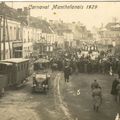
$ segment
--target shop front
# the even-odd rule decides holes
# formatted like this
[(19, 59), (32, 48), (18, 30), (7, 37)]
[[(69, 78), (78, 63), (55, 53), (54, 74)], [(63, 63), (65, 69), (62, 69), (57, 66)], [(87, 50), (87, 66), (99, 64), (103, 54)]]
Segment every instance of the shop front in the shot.
[(22, 50), (23, 46), (22, 42), (13, 42), (13, 57), (16, 58), (22, 58)]

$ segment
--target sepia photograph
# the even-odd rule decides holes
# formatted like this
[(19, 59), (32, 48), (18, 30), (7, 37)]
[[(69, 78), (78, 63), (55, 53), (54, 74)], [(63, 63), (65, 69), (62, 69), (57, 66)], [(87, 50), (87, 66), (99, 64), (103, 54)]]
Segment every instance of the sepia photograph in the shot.
[(102, 1), (100, 2), (90, 1), (27, 1), (0, 1), (0, 120), (120, 120), (120, 2), (108, 2)]

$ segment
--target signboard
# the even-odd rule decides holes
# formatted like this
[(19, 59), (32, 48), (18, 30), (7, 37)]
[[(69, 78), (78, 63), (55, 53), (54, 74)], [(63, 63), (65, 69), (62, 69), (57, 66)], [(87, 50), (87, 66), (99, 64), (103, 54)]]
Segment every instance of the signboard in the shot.
[(14, 42), (13, 45), (13, 47), (22, 47), (23, 43), (22, 45), (22, 42)]

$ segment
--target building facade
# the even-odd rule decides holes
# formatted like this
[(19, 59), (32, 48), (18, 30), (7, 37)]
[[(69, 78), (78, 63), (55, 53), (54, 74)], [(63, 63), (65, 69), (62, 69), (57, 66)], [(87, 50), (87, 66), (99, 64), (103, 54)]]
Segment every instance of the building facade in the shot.
[(1, 30), (1, 59), (5, 59), (13, 57), (22, 57), (22, 44), (21, 33), (20, 26), (20, 22), (16, 20), (10, 20), (7, 16), (5, 19), (5, 21), (6, 21), (4, 26), (3, 24), (5, 23), (3, 22), (4, 20), (2, 17), (1, 27), (2, 25)]
[(115, 46), (120, 45), (120, 23), (116, 23), (112, 22), (114, 23), (108, 23), (105, 27), (101, 28), (98, 32), (99, 39), (99, 43), (103, 45), (111, 46)]

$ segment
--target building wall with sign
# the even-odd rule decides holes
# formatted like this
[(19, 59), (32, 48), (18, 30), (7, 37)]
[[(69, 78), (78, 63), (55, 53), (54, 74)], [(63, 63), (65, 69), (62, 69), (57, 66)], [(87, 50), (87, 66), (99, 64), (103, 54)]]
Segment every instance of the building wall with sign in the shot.
[[(10, 41), (16, 41), (21, 40), (20, 31), (20, 22), (17, 21), (7, 20), (8, 28), (9, 37)], [(1, 32), (2, 36), (1, 34), (1, 40), (3, 40), (3, 28), (1, 28)], [(7, 29), (7, 27), (5, 31), (6, 31), (5, 35), (6, 33), (6, 41), (8, 41)], [(2, 22), (2, 27), (3, 25), (3, 20)]]
[[(5, 52), (5, 58), (8, 59), (10, 58), (10, 51), (11, 49), (11, 54), (13, 54), (12, 51), (12, 42), (10, 42), (10, 48), (7, 41), (5, 44), (5, 49), (6, 47)], [(3, 59), (3, 42), (1, 45), (1, 59)]]
[(69, 32), (71, 33), (64, 32), (63, 35), (64, 35), (64, 39), (65, 47), (72, 47), (73, 37), (73, 33)]
[[(3, 25), (3, 20), (2, 18), (1, 26), (3, 26), (2, 28), (1, 29), (1, 43), (2, 41), (1, 46), (1, 59), (7, 59), (11, 57), (14, 57), (13, 52), (13, 46), (12, 46), (14, 41), (15, 42), (17, 43), (17, 42), (22, 40), (21, 37), (20, 31), (21, 33), (20, 28), (20, 22), (19, 22), (15, 20), (11, 20), (7, 19), (5, 23), (5, 27)], [(5, 53), (4, 53), (3, 42), (4, 42), (3, 39), (3, 27), (5, 28), (5, 49)], [(5, 54), (5, 58), (3, 58), (3, 53), (4, 55)], [(11, 52), (11, 56), (10, 54)]]
[(42, 30), (40, 29), (34, 28), (36, 27), (23, 26), (22, 34), (23, 38), (22, 37), (23, 45), (23, 57), (26, 58), (30, 57), (33, 52), (33, 44), (36, 42), (41, 41), (41, 36)]
[(32, 42), (30, 43), (31, 42), (27, 43), (24, 43), (23, 46), (23, 58), (29, 58), (30, 56), (33, 52), (33, 46)]
[(58, 35), (57, 38), (57, 42), (56, 40), (57, 44), (57, 47), (62, 48), (64, 48), (64, 36), (60, 35), (62, 36)]
[(114, 45), (112, 44), (120, 45), (120, 29), (116, 30), (111, 30), (113, 29), (110, 30), (106, 28), (104, 28), (98, 31), (99, 40), (99, 44), (100, 43), (104, 45)]
[(12, 52), (13, 56), (11, 57), (17, 58), (21, 58), (22, 56), (23, 45), (21, 41), (17, 42), (13, 42), (12, 44), (13, 54)]
[(55, 43), (57, 40), (57, 34), (53, 33), (42, 33), (42, 37), (43, 37), (45, 42), (51, 44)]
[(23, 39), (22, 37), (23, 41), (23, 47), (22, 52), (23, 54), (23, 58), (27, 58), (31, 56), (30, 55), (33, 51), (33, 41), (34, 37), (33, 34), (34, 36), (33, 32), (33, 28), (32, 27), (24, 26), (23, 27), (22, 33)]
[(37, 41), (35, 42), (39, 41), (37, 42), (43, 42), (41, 40), (42, 34), (42, 30), (41, 29), (37, 29), (36, 27), (36, 33), (33, 34), (35, 34), (35, 38), (33, 42)]

